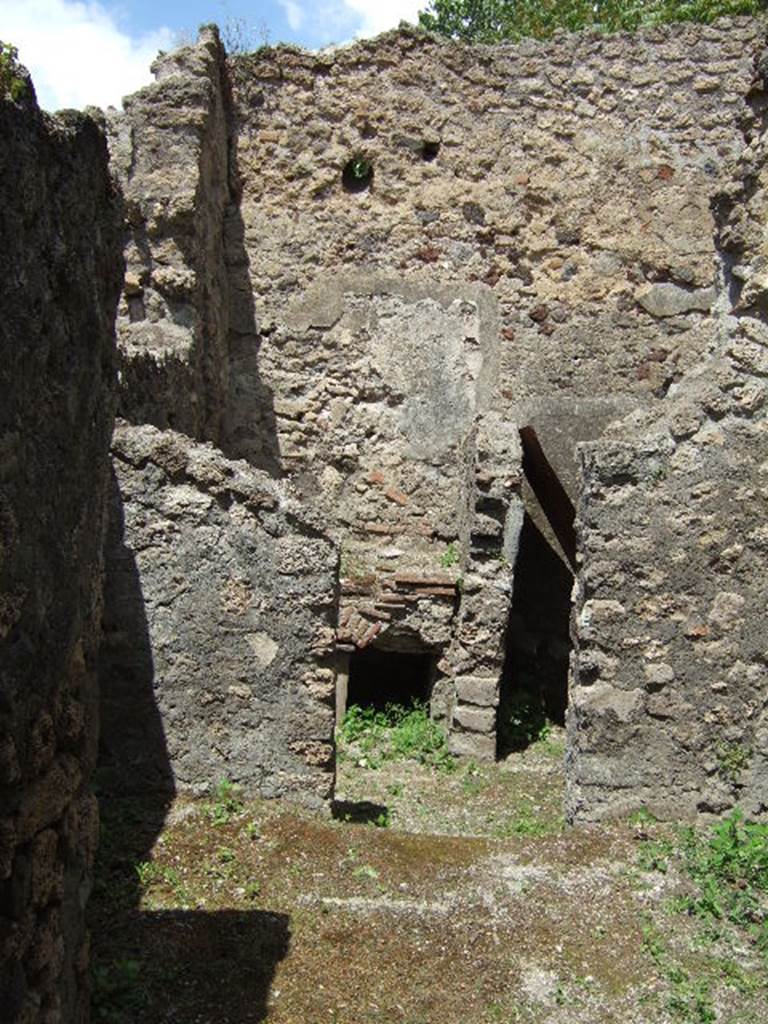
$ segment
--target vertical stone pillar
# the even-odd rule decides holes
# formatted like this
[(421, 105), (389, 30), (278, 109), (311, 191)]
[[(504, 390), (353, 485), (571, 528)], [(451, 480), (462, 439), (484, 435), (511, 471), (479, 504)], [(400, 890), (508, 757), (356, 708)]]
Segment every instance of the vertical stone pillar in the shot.
[(461, 585), (461, 597), (453, 641), (446, 660), (454, 679), (455, 697), (450, 726), (449, 747), (454, 754), (492, 761), (496, 754), (496, 716), (499, 699), (499, 687), (505, 653), (504, 641), (512, 593), (513, 566), (523, 514), (520, 495), (522, 453), (517, 430), (498, 415), (490, 413), (480, 419), (471, 442), (466, 516), (463, 528), (462, 547), (467, 553)]

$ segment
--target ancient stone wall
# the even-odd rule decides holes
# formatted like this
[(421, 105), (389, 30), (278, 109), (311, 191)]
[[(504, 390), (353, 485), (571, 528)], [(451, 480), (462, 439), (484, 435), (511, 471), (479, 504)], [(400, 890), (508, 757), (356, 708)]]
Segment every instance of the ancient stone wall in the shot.
[[(549, 457), (572, 492), (575, 481), (574, 441), (594, 439), (615, 415), (663, 400), (668, 387), (708, 351), (715, 268), (714, 223), (709, 206), (744, 144), (740, 129), (761, 29), (746, 19), (710, 27), (675, 26), (628, 36), (581, 35), (491, 48), (467, 47), (404, 31), (331, 53), (312, 54), (281, 47), (234, 60), (232, 69), (237, 172), (242, 185), (241, 214), (255, 313), (263, 334), (258, 363), (261, 379), (274, 393), (279, 450), (284, 470), (312, 461), (317, 475), (329, 461), (370, 462), (377, 443), (346, 428), (363, 404), (374, 418), (387, 412), (374, 353), (386, 343), (391, 318), (379, 316), (372, 270), (459, 297), (473, 284), (481, 298), (486, 334), (477, 350), (492, 390), (483, 399), (519, 425), (533, 424)], [(373, 296), (350, 320), (331, 299), (346, 281)], [(343, 169), (356, 156), (372, 167), (371, 184), (358, 192), (344, 187)], [(438, 380), (403, 352), (395, 359), (418, 380)], [(451, 369), (447, 350), (445, 372), (458, 388), (461, 364)], [(327, 296), (326, 316), (320, 316), (316, 296)], [(347, 379), (327, 381), (329, 364)], [(313, 318), (306, 315), (308, 296), (314, 296)]]
[[(115, 154), (134, 209), (127, 287), (122, 309), (123, 409), (128, 419), (181, 429), (288, 482), (342, 551), (336, 664), (340, 681), (361, 649), (428, 652), (434, 659), (432, 710), (450, 723), (454, 750), (493, 757), (498, 721), (533, 679), (548, 710), (564, 711), (569, 642), (564, 613), (575, 568), (581, 623), (604, 534), (599, 499), (609, 480), (596, 453), (577, 460), (578, 443), (626, 444), (633, 453), (646, 423), (651, 449), (661, 424), (721, 342), (724, 315), (723, 266), (730, 267), (718, 205), (745, 147), (744, 125), (755, 119), (750, 92), (764, 29), (752, 20), (648, 29), (634, 36), (560, 36), (550, 42), (468, 48), (407, 30), (319, 55), (282, 47), (224, 61), (214, 34), (158, 64), (159, 79), (111, 123)], [(576, 709), (571, 718), (572, 815), (589, 818), (619, 806), (589, 766), (588, 719)], [(619, 610), (614, 628), (596, 639), (578, 625), (574, 665), (577, 705), (600, 643), (633, 675)], [(651, 525), (644, 471), (630, 507), (638, 543), (665, 552), (672, 538)], [(665, 809), (687, 806), (691, 778), (684, 771)], [(581, 500), (581, 563), (575, 562), (571, 507)], [(644, 741), (655, 732), (650, 705), (643, 704)], [(533, 471), (549, 481), (542, 492), (529, 475)], [(202, 196), (199, 224), (188, 214)], [(639, 741), (631, 758), (641, 776)], [(586, 728), (583, 752), (574, 736)], [(177, 218), (175, 196), (187, 197)]]
[(111, 112), (108, 119), (111, 161), (125, 198), (128, 233), (125, 286), (118, 311), (119, 370), (121, 379), (118, 413), (132, 420), (177, 429), (191, 436), (219, 441), (226, 408), (228, 369), (229, 288), (224, 263), (224, 220), (231, 196), (224, 89), (222, 82), (223, 53), (215, 31), (202, 32), (198, 46), (159, 57), (153, 67), (158, 81), (126, 99), (124, 113)]
[(118, 423), (113, 440), (114, 491), (107, 561), (105, 632), (101, 659), (104, 767), (139, 788), (205, 792), (224, 778), (269, 796), (293, 794), (318, 804), (331, 798), (333, 782), (334, 677), (329, 665), (337, 613), (338, 550), (323, 534), (321, 526), (263, 472), (225, 458), (214, 447), (195, 443), (180, 433)]
[[(103, 763), (114, 785), (203, 792), (225, 777), (271, 796), (297, 792), (310, 801), (328, 800), (333, 786), (333, 674), (327, 665), (337, 616), (337, 552), (319, 524), (262, 472), (225, 457), (242, 433), (268, 439), (274, 431), (260, 420), (260, 398), (253, 374), (235, 375), (232, 385), (240, 400), (233, 420), (229, 398), (231, 360), (237, 368), (240, 349), (257, 347), (250, 290), (241, 286), (247, 259), (241, 246), (236, 178), (229, 155), (229, 101), (223, 51), (215, 29), (203, 30), (198, 45), (159, 58), (154, 68), (158, 82), (127, 99), (124, 113), (109, 117), (112, 161), (125, 193), (130, 236), (126, 251), (126, 281), (117, 321), (120, 378), (119, 413), (127, 419), (114, 436), (114, 470), (102, 659)], [(251, 461), (276, 475), (267, 440)], [(192, 438), (216, 443), (217, 449), (194, 444)]]
[[(273, 395), (279, 466), (324, 513), (344, 552), (341, 641), (397, 647), (408, 629), (439, 654), (433, 709), (451, 722), (453, 749), (492, 757), (501, 684), (502, 718), (521, 687), (546, 688), (547, 711), (561, 714), (566, 701), (568, 561), (539, 502), (519, 474), (519, 450), (505, 463), (512, 490), (486, 521), (485, 553), (469, 544), (461, 526), (473, 492), (473, 425), (492, 415), (509, 428), (530, 427), (571, 502), (579, 496), (576, 443), (600, 437), (607, 425), (637, 410), (660, 410), (671, 390), (708, 356), (717, 329), (713, 308), (719, 263), (711, 205), (744, 146), (742, 127), (762, 29), (745, 19), (708, 28), (676, 26), (629, 37), (582, 36), (496, 48), (466, 48), (405, 31), (328, 55), (270, 50), (233, 61), (233, 115), (244, 240), (256, 316), (263, 332), (257, 374)], [(462, 593), (446, 607), (438, 568), (446, 545), (458, 547)], [(548, 588), (527, 565), (536, 552), (547, 552)], [(433, 601), (417, 600), (417, 616), (397, 605), (433, 589)], [(460, 691), (492, 696), (464, 710)], [(514, 539), (506, 555), (498, 543), (503, 534)], [(355, 166), (371, 180), (349, 179)]]
[(584, 483), (578, 515), (582, 565), (574, 612), (576, 647), (570, 714), (569, 814), (573, 818), (595, 818), (645, 805), (662, 817), (723, 812), (737, 803), (753, 815), (768, 811), (768, 657), (765, 634), (768, 489), (766, 485), (768, 340), (765, 267), (766, 163), (764, 59), (757, 59), (751, 100), (752, 116), (744, 119), (745, 149), (713, 206), (717, 221), (716, 241), (721, 259), (713, 354), (672, 391), (663, 418), (639, 417), (624, 425), (625, 440), (607, 439), (581, 447)]
[(106, 143), (99, 128), (90, 118), (72, 113), (51, 118), (38, 112), (30, 85), (20, 103), (0, 100), (0, 352), (0, 809), (0, 1015), (5, 1023), (86, 1020), (88, 945), (83, 919), (98, 831), (98, 809), (90, 788), (98, 735), (96, 673), (101, 607), (101, 555), (108, 477), (108, 448), (114, 413), (114, 317), (122, 275), (120, 219), (107, 167)]

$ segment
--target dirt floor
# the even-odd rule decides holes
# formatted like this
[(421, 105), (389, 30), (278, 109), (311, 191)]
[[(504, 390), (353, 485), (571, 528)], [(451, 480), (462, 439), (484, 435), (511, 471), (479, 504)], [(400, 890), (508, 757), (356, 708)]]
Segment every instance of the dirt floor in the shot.
[(767, 1024), (766, 963), (738, 931), (706, 936), (699, 921), (673, 910), (670, 901), (691, 886), (673, 864), (653, 855), (657, 842), (669, 843), (669, 829), (644, 821), (565, 829), (562, 819), (562, 740), (557, 734), (494, 766), (459, 762), (452, 772), (401, 759), (372, 768), (349, 750), (340, 762), (334, 817), (275, 802), (243, 802), (228, 785), (206, 801), (103, 800), (104, 829), (96, 887), (92, 899), (94, 1020), (118, 1024), (252, 1024), (374, 1024), (658, 1024), (681, 1021), (696, 1024)]

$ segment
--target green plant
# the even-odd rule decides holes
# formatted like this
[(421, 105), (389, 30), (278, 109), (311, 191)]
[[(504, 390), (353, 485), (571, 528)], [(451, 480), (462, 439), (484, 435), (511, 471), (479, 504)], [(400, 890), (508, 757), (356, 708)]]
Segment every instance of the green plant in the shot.
[(339, 734), (345, 744), (355, 744), (364, 755), (369, 767), (378, 767), (384, 760), (411, 759), (450, 770), (453, 766), (453, 760), (447, 751), (446, 739), (443, 731), (429, 716), (426, 706), (422, 702), (415, 701), (407, 706), (388, 704), (383, 710), (355, 705), (350, 706), (341, 724)]
[(373, 866), (366, 864), (356, 866), (353, 871), (353, 876), (357, 878), (367, 878), (375, 881), (379, 879), (379, 873)]
[(145, 895), (155, 886), (163, 886), (172, 891), (174, 899), (179, 905), (187, 905), (191, 902), (191, 898), (177, 869), (155, 861), (145, 861), (136, 863), (135, 868), (141, 890)]
[(494, 830), (495, 838), (526, 837), (536, 838), (559, 832), (563, 826), (562, 820), (552, 820), (540, 814), (538, 810), (530, 802), (524, 801), (514, 809), (512, 816), (498, 824)]
[(349, 165), (351, 176), (358, 181), (364, 181), (369, 178), (372, 171), (372, 166), (369, 160), (362, 156), (358, 155), (351, 160)]
[(460, 559), (460, 554), (458, 546), (455, 542), (451, 542), (447, 546), (445, 550), (440, 557), (440, 565), (444, 568), (450, 568), (458, 563)]
[(534, 743), (547, 741), (553, 725), (548, 721), (540, 699), (524, 690), (510, 696), (500, 709), (498, 726), (503, 745), (512, 750), (522, 750)]
[(645, 871), (657, 871), (665, 874), (668, 870), (670, 857), (675, 853), (674, 841), (667, 839), (645, 841), (638, 854), (638, 865)]
[(261, 893), (261, 884), (255, 880), (251, 880), (246, 883), (244, 895), (247, 900), (253, 901), (259, 897)]
[(15, 102), (22, 98), (26, 90), (26, 82), (23, 76), (23, 70), (18, 61), (18, 51), (16, 47), (0, 40), (0, 99), (8, 97)]
[(227, 824), (232, 817), (242, 812), (244, 808), (240, 795), (241, 787), (224, 778), (219, 781), (214, 791), (214, 801), (207, 806), (208, 815), (212, 823), (217, 826)]
[(95, 964), (91, 971), (91, 1004), (93, 1019), (111, 1024), (117, 1024), (140, 1017), (146, 1002), (146, 994), (141, 983), (142, 964), (138, 961), (130, 958), (123, 958), (104, 964)]
[(135, 865), (135, 869), (141, 888), (145, 889), (155, 880), (159, 877), (159, 866), (150, 860), (144, 862), (140, 862)]
[(669, 992), (667, 998), (667, 1008), (674, 1019), (689, 1024), (714, 1024), (716, 1017), (711, 998), (711, 980), (707, 977), (692, 977), (672, 956), (660, 934), (649, 922), (642, 927), (643, 949), (653, 962), (658, 972), (669, 983)]
[[(691, 828), (677, 829), (675, 839), (647, 840), (640, 856), (640, 863), (646, 869), (666, 870), (674, 859), (695, 886), (694, 891), (675, 898), (671, 904), (671, 911), (685, 913), (702, 924), (699, 942), (709, 944), (720, 939), (744, 944), (747, 939), (768, 960), (768, 824), (747, 821), (739, 810), (735, 810), (707, 832)], [(693, 983), (684, 973), (676, 980), (666, 971), (677, 987), (673, 1008), (678, 1018), (706, 1024), (712, 1019), (708, 984)], [(744, 991), (755, 983), (738, 964), (731, 963), (716, 968), (713, 976), (730, 986)]]
[(683, 862), (687, 872), (697, 886), (698, 894), (679, 900), (679, 908), (709, 921), (727, 920), (748, 930), (762, 950), (768, 953), (768, 906), (764, 895), (768, 892), (768, 824), (746, 821), (738, 808), (714, 827), (710, 835), (703, 837), (690, 827), (681, 833)]
[(643, 806), (629, 816), (629, 820), (630, 824), (638, 826), (641, 825), (648, 825), (657, 823), (658, 819), (644, 806)]
[(342, 185), (349, 192), (361, 192), (367, 189), (373, 179), (374, 168), (371, 161), (364, 153), (356, 153), (345, 165), (342, 172)]
[(752, 755), (752, 750), (737, 743), (732, 744), (720, 743), (716, 750), (718, 765), (718, 773), (725, 779), (733, 784), (737, 783), (742, 773), (749, 765)]
[(456, 762), (448, 751), (445, 733), (430, 717), (426, 705), (414, 700), (408, 707), (389, 703), (383, 710), (355, 705), (349, 707), (340, 725), (338, 735), (340, 743), (355, 748), (357, 761), (364, 766), (376, 769), (385, 761), (408, 759), (445, 771), (453, 771)]
[(489, 781), (473, 759), (469, 759), (464, 766), (464, 775), (462, 779), (462, 789), (464, 793), (473, 797), (489, 787)]
[(642, 26), (681, 21), (708, 23), (723, 15), (756, 15), (768, 8), (768, 0), (430, 0), (425, 10), (419, 12), (419, 23), (422, 28), (465, 42), (488, 43), (532, 37), (545, 40), (558, 30), (573, 32), (586, 28), (601, 32), (634, 31)]

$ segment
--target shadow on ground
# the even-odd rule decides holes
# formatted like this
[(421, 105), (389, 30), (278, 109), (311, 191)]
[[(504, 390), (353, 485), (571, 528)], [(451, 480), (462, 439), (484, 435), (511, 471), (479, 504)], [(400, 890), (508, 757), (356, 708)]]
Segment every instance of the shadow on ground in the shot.
[(332, 803), (332, 817), (336, 820), (353, 824), (378, 824), (386, 822), (389, 816), (389, 808), (385, 805), (365, 800), (359, 801), (337, 801)]
[[(117, 483), (113, 478), (112, 506), (105, 557), (106, 576), (100, 672), (102, 730), (97, 785), (101, 816), (101, 833), (89, 914), (92, 937), (92, 1020), (109, 1024), (247, 1024), (264, 1020), (276, 966), (287, 954), (290, 946), (289, 915), (264, 910), (198, 910), (184, 891), (184, 870), (159, 864), (154, 860), (157, 840), (164, 829), (176, 789), (155, 694), (155, 669), (139, 570), (133, 553), (125, 541), (123, 507)], [(146, 890), (159, 882), (174, 891), (180, 910), (147, 910)]]

